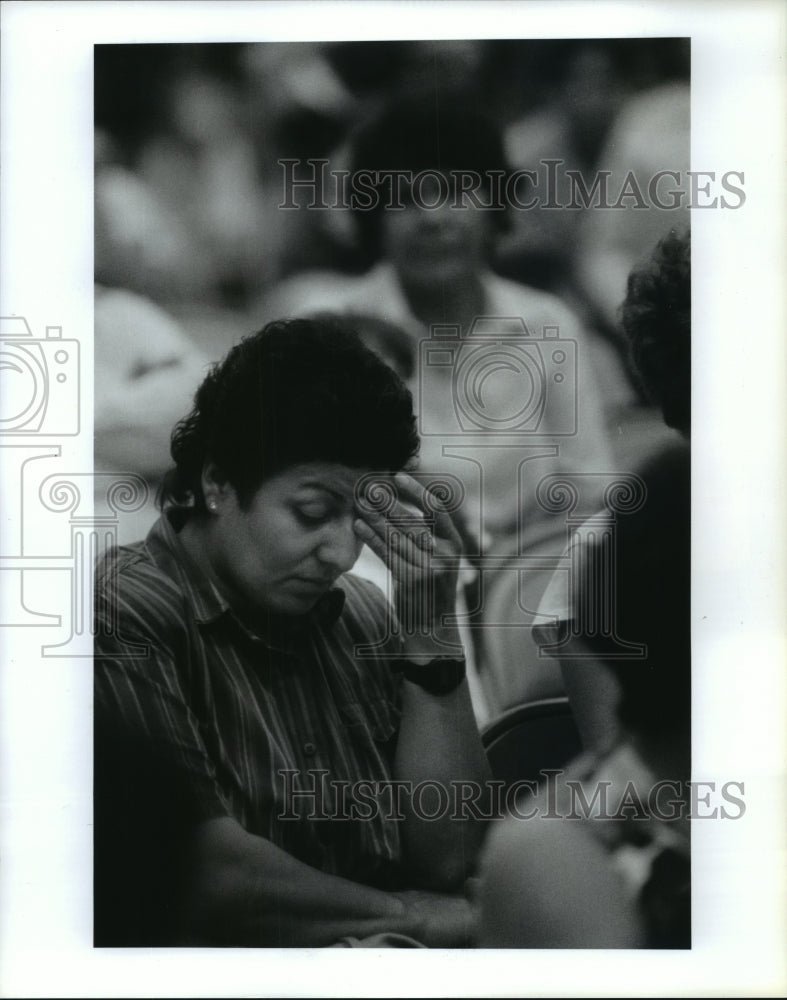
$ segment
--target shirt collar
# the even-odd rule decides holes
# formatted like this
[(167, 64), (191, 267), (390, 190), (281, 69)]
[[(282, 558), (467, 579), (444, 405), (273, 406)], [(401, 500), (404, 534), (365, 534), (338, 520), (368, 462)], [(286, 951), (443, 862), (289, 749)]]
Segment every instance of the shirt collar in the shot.
[(336, 622), (344, 609), (345, 593), (341, 587), (335, 586), (323, 596), (306, 615), (294, 617), (271, 615), (261, 621), (252, 632), (235, 614), (232, 608), (215, 583), (193, 559), (178, 536), (178, 527), (184, 522), (183, 514), (176, 509), (162, 515), (151, 528), (146, 540), (146, 545), (157, 564), (179, 582), (197, 624), (207, 626), (229, 614), (243, 630), (273, 646), (290, 645), (292, 640), (303, 634), (312, 626), (331, 628)]
[[(405, 326), (406, 329), (419, 329), (425, 326), (422, 320), (418, 319), (410, 308), (394, 267), (389, 261), (381, 261), (364, 277), (371, 298), (378, 303), (384, 303), (386, 317)], [(488, 298), (490, 282), (492, 278), (492, 274), (483, 268), (480, 272), (480, 279), (486, 297)]]

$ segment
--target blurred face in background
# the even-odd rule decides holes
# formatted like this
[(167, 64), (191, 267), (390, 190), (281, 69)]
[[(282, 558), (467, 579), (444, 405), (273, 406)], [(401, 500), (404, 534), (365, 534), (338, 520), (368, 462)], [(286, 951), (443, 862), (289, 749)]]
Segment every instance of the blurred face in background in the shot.
[[(477, 277), (484, 268), (490, 254), (492, 229), (489, 211), (472, 205), (468, 197), (459, 198), (456, 207), (454, 188), (448, 175), (436, 176), (430, 171), (412, 191), (403, 191), (404, 209), (387, 208), (381, 217), (383, 257), (392, 264), (405, 285), (424, 285), (435, 282), (461, 282)], [(482, 202), (489, 198), (479, 191), (478, 196)]]

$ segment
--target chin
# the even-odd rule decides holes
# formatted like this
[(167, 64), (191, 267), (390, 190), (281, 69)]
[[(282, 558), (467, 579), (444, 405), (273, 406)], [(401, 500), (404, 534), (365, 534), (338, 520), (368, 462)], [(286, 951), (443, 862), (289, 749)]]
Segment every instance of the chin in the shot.
[(309, 596), (309, 597), (293, 595), (280, 595), (276, 601), (270, 606), (274, 613), (282, 615), (297, 616), (304, 615), (311, 611), (317, 603), (322, 595), (315, 597)]

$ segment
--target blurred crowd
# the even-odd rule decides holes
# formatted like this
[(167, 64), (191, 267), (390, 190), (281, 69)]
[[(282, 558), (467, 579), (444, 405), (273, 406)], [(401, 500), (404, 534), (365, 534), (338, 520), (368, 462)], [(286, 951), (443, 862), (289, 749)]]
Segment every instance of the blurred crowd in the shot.
[[(96, 278), (100, 283), (137, 292), (177, 313), (223, 311), (247, 326), (266, 291), (291, 274), (321, 268), (360, 274), (371, 264), (345, 211), (283, 211), (283, 159), (326, 159), (340, 166), (353, 131), (397, 92), (431, 93), (436, 101), (453, 93), (472, 95), (502, 134), (509, 165), (526, 169), (546, 158), (564, 160), (563, 167), (591, 177), (594, 170), (669, 168), (683, 172), (688, 166), (688, 39), (625, 39), (615, 40), (397, 42), (97, 46), (95, 75), (96, 169)], [(623, 294), (619, 285), (607, 291), (591, 265), (585, 231), (596, 216), (631, 214), (549, 210), (517, 212), (515, 223), (494, 248), (494, 267), (500, 275), (561, 294), (577, 312), (614, 334), (614, 309)], [(664, 226), (664, 213), (641, 213), (636, 227), (642, 235), (621, 237), (619, 249), (635, 256), (654, 244), (653, 229)], [(673, 212), (668, 221), (679, 226), (681, 212)], [(210, 348), (213, 339), (195, 322)]]

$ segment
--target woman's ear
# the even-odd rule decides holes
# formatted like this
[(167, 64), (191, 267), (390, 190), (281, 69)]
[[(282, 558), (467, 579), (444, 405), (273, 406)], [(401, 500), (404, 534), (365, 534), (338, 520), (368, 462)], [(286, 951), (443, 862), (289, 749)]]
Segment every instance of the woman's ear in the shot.
[(201, 485), (206, 507), (211, 514), (219, 513), (223, 504), (230, 494), (234, 495), (234, 490), (217, 465), (212, 462), (206, 462), (203, 468), (201, 478)]

